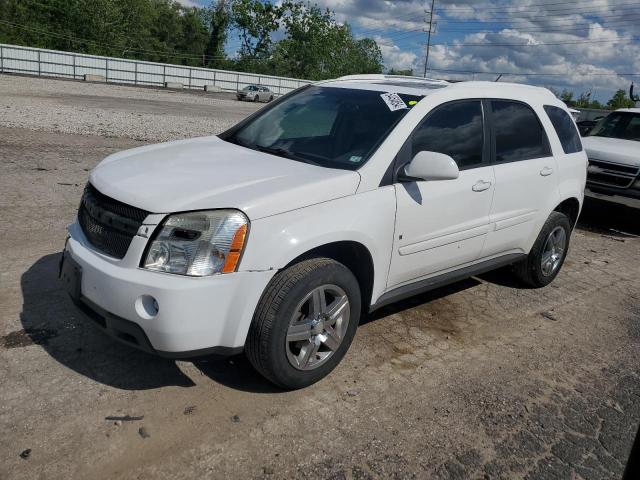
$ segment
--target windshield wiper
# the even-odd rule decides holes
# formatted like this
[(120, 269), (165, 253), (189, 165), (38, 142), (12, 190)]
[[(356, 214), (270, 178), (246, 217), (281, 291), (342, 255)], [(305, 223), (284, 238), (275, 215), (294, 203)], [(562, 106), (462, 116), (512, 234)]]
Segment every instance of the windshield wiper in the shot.
[(298, 161), (315, 165), (319, 165), (318, 164), (310, 160), (300, 157), (286, 149), (279, 147), (268, 147), (255, 144), (251, 147), (263, 152), (279, 156)]

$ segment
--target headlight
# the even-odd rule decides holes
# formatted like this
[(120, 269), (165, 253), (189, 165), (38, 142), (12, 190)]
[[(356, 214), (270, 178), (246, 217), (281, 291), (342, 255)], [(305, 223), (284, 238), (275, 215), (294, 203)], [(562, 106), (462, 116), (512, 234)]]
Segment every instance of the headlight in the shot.
[(193, 276), (206, 276), (218, 273), (227, 273), (236, 271), (244, 246), (248, 227), (248, 218), (238, 210), (211, 210), (170, 215), (163, 223), (148, 248), (143, 267), (150, 270)]

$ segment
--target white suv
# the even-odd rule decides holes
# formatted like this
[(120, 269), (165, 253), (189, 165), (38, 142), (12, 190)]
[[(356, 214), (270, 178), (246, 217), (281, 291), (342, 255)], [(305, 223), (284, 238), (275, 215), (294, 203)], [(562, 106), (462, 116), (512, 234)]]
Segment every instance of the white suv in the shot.
[(307, 86), (280, 98), (221, 135), (142, 147), (108, 156), (91, 174), (62, 257), (61, 276), (76, 304), (107, 333), (126, 343), (152, 353), (174, 358), (245, 352), (256, 369), (275, 384), (287, 388), (305, 387), (327, 375), (343, 358), (355, 334), (361, 314), (406, 297), (489, 270), (511, 265), (528, 286), (541, 287), (552, 281), (562, 265), (583, 200), (587, 162), (577, 130), (565, 105), (545, 89), (500, 83), (471, 82), (454, 84), (417, 78), (369, 75), (348, 77)]

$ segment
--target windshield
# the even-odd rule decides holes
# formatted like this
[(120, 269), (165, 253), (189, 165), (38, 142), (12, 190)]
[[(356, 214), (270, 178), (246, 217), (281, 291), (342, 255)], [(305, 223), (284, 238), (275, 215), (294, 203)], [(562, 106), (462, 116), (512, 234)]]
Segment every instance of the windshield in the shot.
[(266, 110), (230, 134), (221, 135), (222, 139), (250, 148), (288, 158), (327, 167), (354, 170), (363, 165), (396, 124), (422, 97), (418, 96), (356, 89), (312, 86), (295, 93), (270, 109)]
[(588, 136), (593, 136), (615, 138), (629, 140), (640, 141), (640, 113), (626, 112), (613, 112), (603, 119), (593, 129)]

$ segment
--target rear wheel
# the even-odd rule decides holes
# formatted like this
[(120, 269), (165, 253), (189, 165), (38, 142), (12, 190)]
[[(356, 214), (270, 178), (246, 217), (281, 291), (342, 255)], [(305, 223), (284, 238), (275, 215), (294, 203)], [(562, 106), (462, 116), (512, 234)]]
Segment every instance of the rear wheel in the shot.
[(290, 389), (300, 388), (313, 384), (331, 372), (345, 355), (355, 334), (360, 318), (361, 301), (359, 286), (356, 279), (349, 269), (336, 261), (326, 258), (313, 258), (296, 264), (277, 274), (266, 289), (257, 307), (245, 346), (247, 356), (254, 367), (269, 380), (280, 387)]
[(274, 98), (273, 95), (271, 95), (268, 100), (268, 102), (271, 102), (273, 99)]
[(515, 272), (519, 279), (527, 285), (536, 288), (548, 285), (558, 274), (565, 260), (568, 250), (571, 227), (571, 222), (565, 214), (553, 211), (543, 226), (527, 258), (521, 262), (515, 265)]

